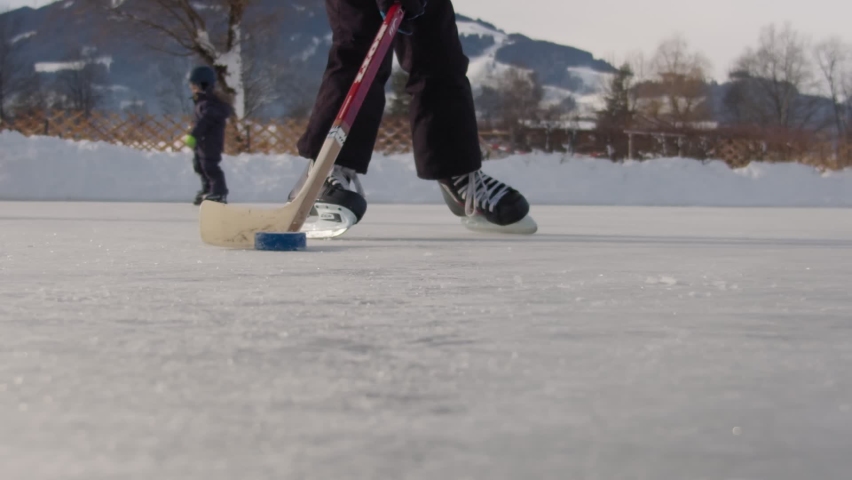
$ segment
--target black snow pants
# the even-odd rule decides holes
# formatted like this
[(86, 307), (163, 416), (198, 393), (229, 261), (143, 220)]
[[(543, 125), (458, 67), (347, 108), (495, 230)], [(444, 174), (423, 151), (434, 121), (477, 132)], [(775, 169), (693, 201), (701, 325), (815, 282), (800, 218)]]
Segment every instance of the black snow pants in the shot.
[[(397, 34), (395, 49), (401, 65), (410, 75), (405, 91), (412, 96), (409, 113), (417, 175), (422, 179), (435, 180), (465, 174), (479, 169), (482, 161), (474, 105), (470, 83), (467, 77), (468, 59), (463, 53), (457, 30), (454, 10), (450, 0), (429, 0), (423, 15), (411, 22), (412, 35)], [(306, 158), (315, 159), (382, 22), (382, 17), (375, 0), (326, 0), (326, 9), (332, 32), (332, 42), (327, 65), (307, 129), (298, 143), (299, 154)], [(392, 57), (390, 53), (383, 61), (381, 68), (350, 131), (336, 163), (362, 174), (367, 172), (385, 106), (385, 87), (392, 70)]]
[(222, 158), (221, 156), (211, 158), (206, 156), (196, 148), (196, 152), (193, 158), (193, 168), (200, 178), (203, 192), (218, 195), (227, 194), (228, 191), (224, 172), (220, 165)]

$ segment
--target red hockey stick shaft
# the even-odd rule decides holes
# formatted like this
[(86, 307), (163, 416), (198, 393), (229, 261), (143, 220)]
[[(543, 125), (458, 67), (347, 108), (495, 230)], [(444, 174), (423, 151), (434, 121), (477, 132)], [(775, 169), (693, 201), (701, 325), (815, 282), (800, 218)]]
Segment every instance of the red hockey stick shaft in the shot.
[(402, 8), (395, 3), (389, 10), (356, 76), (309, 174), (308, 179), (294, 201), (298, 206), (298, 210), (290, 223), (288, 231), (293, 232), (299, 231), (319, 193), (322, 183), (331, 171), (368, 92), (390, 48), (404, 15)]
[(400, 5), (395, 3), (391, 6), (379, 31), (341, 107), (333, 125), (332, 131), (336, 128), (342, 128), (347, 135), (356, 117), (384, 59), (391, 46), (400, 24), (405, 14)]

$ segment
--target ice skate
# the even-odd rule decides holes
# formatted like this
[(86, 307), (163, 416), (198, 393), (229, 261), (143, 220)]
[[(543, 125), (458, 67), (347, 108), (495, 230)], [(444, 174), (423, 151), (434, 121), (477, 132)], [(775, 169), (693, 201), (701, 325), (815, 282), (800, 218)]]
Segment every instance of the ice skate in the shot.
[[(355, 171), (335, 164), (331, 173), (326, 179), (321, 189), (319, 196), (301, 230), (309, 238), (317, 239), (332, 238), (342, 235), (361, 220), (366, 212), (367, 206), (362, 187)], [(313, 164), (311, 162), (299, 182), (289, 195), (290, 201), (294, 198), (306, 180), (309, 170)]]
[(199, 190), (194, 198), (193, 205), (197, 206), (201, 204), (204, 201), (205, 197), (209, 192), (203, 190)]
[(529, 215), (529, 204), (521, 193), (479, 170), (471, 173), (439, 181), (443, 197), (453, 214), (461, 218), (464, 226), (472, 231), (520, 234), (534, 234), (537, 230), (537, 225)]
[(227, 204), (227, 194), (216, 194), (208, 193), (203, 196), (203, 201), (210, 201), (225, 204)]

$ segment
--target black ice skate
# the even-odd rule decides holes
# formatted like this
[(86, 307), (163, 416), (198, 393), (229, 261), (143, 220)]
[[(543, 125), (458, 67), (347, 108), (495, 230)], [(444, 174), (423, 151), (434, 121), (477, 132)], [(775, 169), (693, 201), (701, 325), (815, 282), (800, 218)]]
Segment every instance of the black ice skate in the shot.
[(224, 204), (227, 204), (227, 194), (215, 194), (209, 193), (204, 195), (203, 201), (209, 201), (216, 202)]
[(443, 197), (453, 214), (461, 218), (464, 226), (470, 230), (501, 233), (532, 234), (537, 231), (537, 225), (529, 215), (529, 204), (522, 194), (509, 186), (478, 170), (478, 171), (444, 180), (439, 181)]
[[(362, 219), (367, 209), (367, 204), (362, 187), (355, 171), (336, 164), (322, 186), (318, 197), (309, 215), (301, 229), (308, 238), (333, 238), (343, 234)], [(301, 189), (313, 164), (311, 162), (299, 182), (290, 193), (289, 198), (293, 199)]]
[(193, 205), (199, 206), (204, 200), (204, 198), (209, 192), (203, 190), (199, 190), (194, 198)]

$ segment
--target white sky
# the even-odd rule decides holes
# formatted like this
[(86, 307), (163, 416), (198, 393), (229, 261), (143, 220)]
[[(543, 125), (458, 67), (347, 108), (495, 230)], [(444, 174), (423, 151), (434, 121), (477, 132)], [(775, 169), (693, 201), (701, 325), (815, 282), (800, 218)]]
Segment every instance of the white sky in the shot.
[(590, 51), (596, 56), (612, 61), (621, 61), (629, 51), (641, 50), (650, 55), (661, 40), (680, 32), (693, 47), (701, 51), (712, 60), (717, 79), (724, 79), (733, 60), (741, 54), (745, 47), (756, 44), (761, 27), (771, 23), (791, 22), (794, 28), (818, 40), (831, 35), (839, 35), (847, 41), (852, 41), (852, 2), (847, 0), (674, 0), (453, 0), (459, 13), (488, 20), (507, 32), (522, 33), (530, 37), (568, 45)]
[[(596, 57), (618, 62), (630, 51), (641, 50), (650, 54), (661, 40), (676, 33), (682, 33), (693, 47), (705, 53), (712, 60), (717, 79), (724, 79), (729, 66), (745, 47), (755, 43), (761, 26), (790, 21), (795, 28), (817, 40), (836, 34), (852, 43), (852, 1), (844, 0), (679, 0), (454, 0), (457, 12), (485, 20), (510, 33), (521, 33), (532, 38), (547, 40), (591, 51)], [(0, 9), (28, 5), (46, 5), (50, 0), (0, 0)]]

